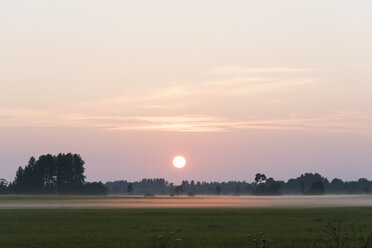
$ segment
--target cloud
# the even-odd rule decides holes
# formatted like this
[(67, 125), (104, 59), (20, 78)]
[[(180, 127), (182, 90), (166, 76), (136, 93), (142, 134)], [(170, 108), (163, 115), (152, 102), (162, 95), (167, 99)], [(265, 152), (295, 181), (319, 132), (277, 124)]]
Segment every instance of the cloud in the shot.
[(314, 71), (314, 69), (304, 68), (279, 67), (261, 68), (253, 68), (241, 66), (223, 66), (219, 67), (213, 68), (208, 73), (216, 78), (215, 79), (204, 83), (219, 90), (226, 95), (249, 95), (288, 89), (296, 87), (300, 87), (316, 83), (320, 80), (311, 76), (311, 77), (305, 73)]
[(230, 119), (218, 116), (194, 115), (144, 116), (97, 115), (77, 114), (62, 114), (16, 109), (0, 109), (0, 126), (5, 126), (58, 127), (86, 127), (113, 130), (169, 131), (184, 132), (227, 132), (231, 131), (252, 129), (271, 130), (313, 130), (333, 132), (356, 132), (372, 133), (372, 116), (357, 112), (341, 111), (324, 116), (308, 117), (300, 117), (296, 115), (292, 115), (287, 118), (271, 119), (263, 119), (251, 117), (247, 119)]
[[(72, 104), (61, 110), (57, 110), (17, 108), (0, 108), (0, 126), (65, 127), (87, 127), (118, 131), (125, 130), (191, 132), (226, 132), (251, 129), (274, 130), (314, 130), (334, 132), (372, 132), (372, 116), (364, 113), (341, 111), (335, 111), (323, 116), (310, 116), (291, 114), (282, 118), (272, 118), (259, 112), (254, 113), (248, 112), (243, 114), (248, 115), (258, 114), (262, 117), (243, 117), (239, 114), (225, 115), (218, 108), (230, 103), (238, 109), (241, 109), (241, 98), (237, 101), (236, 96), (250, 96), (258, 94), (260, 99), (265, 99), (266, 103), (275, 102), (274, 107), (279, 103), (283, 103), (282, 99), (270, 98), (273, 94), (260, 95), (268, 92), (273, 93), (278, 91), (307, 86), (315, 83), (319, 80), (302, 74), (311, 71), (311, 69), (301, 68), (274, 67), (270, 68), (248, 68), (240, 66), (226, 66), (212, 69), (213, 76), (204, 81), (166, 86), (159, 88), (140, 89), (120, 96)], [(201, 111), (204, 103), (211, 104), (214, 100), (216, 103), (213, 109), (206, 107)], [(238, 105), (233, 105), (236, 100)]]
[[(204, 89), (181, 85), (177, 86), (166, 86), (162, 88), (156, 88), (142, 89), (111, 97), (103, 99), (99, 99), (91, 101), (83, 101), (73, 104), (71, 107), (90, 111), (88, 110), (94, 109), (100, 111), (110, 110), (108, 112), (113, 112), (117, 111), (122, 112), (129, 109), (132, 110), (150, 109), (167, 110), (187, 105), (186, 99), (192, 96), (199, 95), (205, 93)], [(172, 101), (172, 105), (168, 103)]]
[(104, 99), (82, 102), (75, 104), (76, 108), (88, 108), (109, 109), (113, 110), (127, 108), (129, 104), (132, 109), (146, 108), (159, 109), (173, 109), (176, 107), (184, 108), (187, 106), (193, 105), (197, 102), (207, 98), (213, 98), (218, 99), (223, 97), (225, 101), (238, 95), (243, 95), (262, 94), (266, 92), (271, 93), (281, 90), (302, 87), (316, 83), (320, 79), (301, 74), (312, 70), (313, 69), (301, 68), (278, 67), (266, 68), (251, 68), (240, 66), (223, 66), (210, 69), (207, 73), (207, 78), (203, 80), (191, 82), (174, 82), (170, 85), (165, 85), (161, 87), (149, 87), (126, 92), (125, 94), (114, 96)]
[(272, 74), (291, 73), (306, 72), (313, 71), (313, 69), (307, 68), (284, 67), (270, 67), (256, 68), (241, 66), (234, 65), (232, 66), (222, 66), (213, 68), (208, 71), (209, 74), (214, 75), (223, 75), (238, 76), (244, 74), (244, 75), (259, 74)]
[(127, 125), (127, 126), (111, 128), (111, 130), (157, 130), (166, 131), (189, 132), (216, 132), (227, 131), (225, 122), (223, 118), (219, 117), (201, 116), (136, 116), (128, 118), (137, 122), (133, 125)]
[(318, 80), (315, 79), (297, 79), (297, 80), (275, 81), (273, 81), (268, 83), (252, 84), (235, 88), (228, 91), (230, 95), (249, 95), (262, 92), (268, 91), (272, 91), (282, 89), (286, 89), (288, 88), (301, 86), (308, 85), (312, 84)]

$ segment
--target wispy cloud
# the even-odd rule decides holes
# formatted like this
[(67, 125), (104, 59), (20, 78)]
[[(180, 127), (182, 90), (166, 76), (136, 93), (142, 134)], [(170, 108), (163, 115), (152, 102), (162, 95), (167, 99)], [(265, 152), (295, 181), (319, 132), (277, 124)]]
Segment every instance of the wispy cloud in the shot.
[[(237, 130), (248, 129), (277, 130), (312, 130), (336, 132), (361, 132), (372, 133), (372, 114), (368, 115), (356, 112), (351, 112), (343, 111), (323, 116), (311, 117), (300, 117), (293, 115), (292, 117), (275, 119), (263, 119), (251, 117), (247, 119), (241, 119), (237, 120), (216, 116), (195, 115), (165, 116), (128, 116), (106, 115), (68, 114), (61, 114), (15, 109), (0, 109), (0, 126), (21, 126), (44, 127), (54, 126), (55, 127), (87, 127), (104, 129), (109, 130), (146, 130), (188, 132), (225, 132)], [(6, 116), (12, 118), (3, 118)]]
[[(249, 95), (288, 89), (297, 87), (301, 87), (313, 84), (320, 80), (301, 73), (313, 71), (312, 69), (304, 68), (275, 67), (269, 68), (252, 68), (240, 66), (222, 66), (210, 69), (207, 73), (210, 76), (203, 80), (191, 82), (175, 82), (170, 85), (166, 85), (162, 87), (156, 87), (136, 90), (124, 94), (103, 99), (78, 103), (75, 107), (97, 108), (114, 109), (129, 105), (133, 108), (144, 108), (163, 109), (172, 108), (189, 105), (206, 98), (219, 98), (223, 97), (225, 100), (230, 97), (234, 97), (237, 95)], [(193, 101), (189, 100), (193, 97)]]
[[(110, 130), (147, 130), (189, 132), (224, 132), (249, 129), (278, 130), (314, 130), (348, 132), (372, 132), (372, 116), (364, 113), (341, 111), (335, 111), (331, 114), (319, 116), (300, 115), (290, 115), (280, 118), (271, 118), (261, 113), (244, 113), (244, 116), (255, 115), (261, 117), (242, 117), (242, 115), (225, 115), (217, 109), (230, 101), (234, 102), (236, 96), (250, 96), (267, 92), (272, 92), (306, 86), (316, 83), (317, 79), (302, 74), (312, 69), (302, 68), (274, 67), (270, 68), (248, 68), (240, 66), (226, 66), (213, 69), (209, 72), (215, 76), (204, 81), (141, 90), (129, 93), (125, 95), (92, 101), (82, 102), (66, 107), (63, 111), (53, 110), (37, 110), (21, 108), (0, 108), (0, 126), (22, 126), (45, 127), (49, 126), (62, 127), (89, 127)], [(216, 101), (216, 107), (212, 109), (206, 108), (202, 111), (198, 111), (206, 99)], [(279, 99), (271, 99), (273, 103), (284, 102)], [(270, 102), (269, 96), (264, 95), (265, 101)]]
[(279, 81), (281, 80), (264, 83), (259, 83), (247, 85), (242, 86), (234, 88), (228, 91), (230, 94), (235, 95), (249, 95), (253, 94), (267, 91), (271, 91), (281, 89), (285, 89), (298, 86), (310, 85), (317, 81), (316, 79), (295, 79), (297, 80), (293, 80)]
[(314, 71), (313, 69), (305, 68), (278, 67), (264, 68), (253, 68), (241, 66), (222, 66), (211, 69), (209, 72), (215, 79), (211, 81), (206, 82), (206, 84), (216, 88), (225, 94), (238, 95), (248, 95), (266, 92), (270, 92), (308, 85), (318, 82), (320, 80), (318, 79), (303, 73)]
[(247, 75), (248, 74), (273, 74), (286, 73), (307, 72), (315, 70), (313, 69), (307, 68), (285, 67), (271, 67), (255, 68), (243, 66), (234, 65), (232, 66), (222, 66), (213, 68), (209, 70), (209, 74), (214, 75), (227, 75), (238, 76), (243, 74)]

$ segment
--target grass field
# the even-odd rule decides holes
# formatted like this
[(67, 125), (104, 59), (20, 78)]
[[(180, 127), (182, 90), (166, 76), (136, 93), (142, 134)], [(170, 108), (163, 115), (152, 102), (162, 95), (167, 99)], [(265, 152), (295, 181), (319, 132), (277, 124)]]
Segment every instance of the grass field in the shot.
[(346, 208), (340, 207), (338, 208), (302, 208), (298, 209), (272, 208), (261, 209), (249, 208), (233, 208), (197, 209), (193, 208), (185, 209), (22, 209), (12, 210), (6, 209), (0, 210), (0, 247), (28, 248), (77, 247), (142, 247), (154, 247), (151, 235), (167, 235), (171, 232), (175, 232), (171, 239), (181, 239), (172, 245), (164, 246), (165, 247), (248, 247), (246, 233), (254, 234), (260, 232), (265, 232), (263, 236), (271, 238), (274, 247), (310, 247), (311, 242), (322, 236), (321, 227), (327, 222), (340, 223), (344, 226), (351, 224), (364, 229), (363, 234), (372, 234), (372, 207), (358, 207)]

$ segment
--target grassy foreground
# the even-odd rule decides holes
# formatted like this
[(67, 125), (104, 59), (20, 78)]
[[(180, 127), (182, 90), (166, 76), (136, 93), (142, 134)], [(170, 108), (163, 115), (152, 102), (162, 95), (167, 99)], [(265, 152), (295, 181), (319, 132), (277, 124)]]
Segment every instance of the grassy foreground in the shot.
[(0, 210), (0, 247), (46, 248), (59, 247), (100, 247), (153, 247), (151, 235), (156, 232), (156, 236), (175, 231), (174, 238), (181, 238), (176, 247), (248, 247), (246, 234), (251, 233), (266, 232), (263, 234), (273, 240), (273, 247), (309, 247), (312, 241), (320, 237), (322, 225), (329, 221), (335, 223), (340, 222), (344, 225), (352, 223), (359, 227), (363, 227), (364, 232), (372, 232), (372, 208), (327, 208), (305, 209), (218, 209), (86, 209)]

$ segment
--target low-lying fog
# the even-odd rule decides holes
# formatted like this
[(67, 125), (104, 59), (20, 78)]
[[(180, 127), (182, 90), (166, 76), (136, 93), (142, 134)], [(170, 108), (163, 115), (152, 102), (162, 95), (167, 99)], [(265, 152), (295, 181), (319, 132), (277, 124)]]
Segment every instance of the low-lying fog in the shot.
[(133, 197), (119, 196), (97, 197), (83, 197), (75, 196), (71, 197), (65, 196), (58, 197), (52, 196), (0, 196), (0, 209), (27, 208), (175, 208), (220, 207), (241, 207), (245, 208), (254, 207), (263, 207), (267, 208), (274, 207), (323, 207), (372, 206), (372, 195), (325, 195), (323, 196), (205, 196), (187, 197), (183, 196), (175, 197), (160, 196), (158, 197)]

